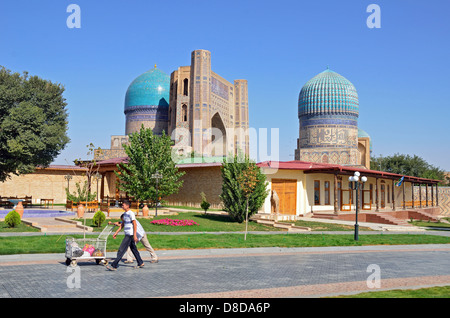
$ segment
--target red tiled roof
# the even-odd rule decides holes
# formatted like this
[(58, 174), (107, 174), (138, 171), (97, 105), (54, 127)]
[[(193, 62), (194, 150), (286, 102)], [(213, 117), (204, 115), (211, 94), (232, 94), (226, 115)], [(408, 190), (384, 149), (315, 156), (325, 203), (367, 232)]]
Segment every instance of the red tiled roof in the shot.
[[(261, 168), (268, 168), (286, 170), (301, 170), (306, 172), (304, 173), (335, 173), (347, 175), (353, 175), (354, 172), (358, 171), (365, 176), (374, 177), (382, 177), (392, 179), (399, 179), (404, 175), (387, 172), (367, 169), (363, 167), (346, 166), (334, 164), (321, 163), (317, 163), (293, 160), (294, 161), (287, 161), (283, 162), (275, 161), (267, 161), (256, 164)], [(440, 180), (436, 180), (416, 177), (412, 176), (403, 176), (405, 177), (404, 181), (413, 182), (436, 183), (440, 182)]]
[(44, 167), (40, 166), (36, 167), (39, 169), (52, 170), (87, 170), (87, 168), (74, 165), (49, 165), (48, 167)]
[(103, 165), (114, 164), (114, 165), (122, 163), (128, 163), (128, 157), (117, 157), (119, 158), (114, 158), (103, 160), (96, 161), (96, 164), (99, 165)]

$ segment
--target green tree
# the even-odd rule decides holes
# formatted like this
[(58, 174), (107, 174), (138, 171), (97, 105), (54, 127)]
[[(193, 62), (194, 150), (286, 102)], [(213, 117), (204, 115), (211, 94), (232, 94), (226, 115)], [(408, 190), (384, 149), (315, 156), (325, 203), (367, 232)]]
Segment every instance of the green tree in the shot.
[[(129, 138), (129, 145), (123, 145), (128, 158), (128, 163), (118, 165), (119, 170), (116, 175), (120, 181), (120, 189), (140, 200), (150, 200), (154, 203), (158, 202), (159, 198), (163, 198), (177, 192), (184, 182), (180, 178), (186, 173), (178, 170), (175, 163), (172, 159), (171, 138), (163, 132), (161, 136), (154, 135), (151, 129), (145, 128), (142, 126), (139, 132), (132, 133)], [(163, 177), (158, 181), (158, 198), (157, 196), (156, 184), (157, 180), (153, 176), (158, 171)]]
[(4, 222), (10, 227), (15, 227), (21, 224), (21, 221), (20, 214), (14, 210), (11, 210), (5, 217), (5, 218)]
[[(223, 203), (224, 209), (235, 220), (240, 223), (247, 219), (246, 215), (248, 206), (248, 217), (256, 213), (263, 204), (269, 192), (267, 188), (266, 176), (260, 170), (253, 161), (239, 153), (232, 158), (228, 158), (223, 164), (221, 169), (223, 182), (222, 185), (222, 192), (220, 197)], [(247, 186), (242, 186), (248, 183), (253, 185), (251, 189)], [(254, 170), (255, 175), (252, 174)]]
[(101, 211), (99, 209), (94, 215), (92, 219), (93, 224), (97, 227), (100, 227), (103, 222), (104, 222), (106, 218), (105, 214)]
[(65, 188), (67, 200), (72, 201), (75, 203), (77, 203), (85, 201), (94, 201), (96, 198), (97, 193), (91, 193), (89, 192), (88, 181), (85, 181), (82, 188), (79, 182), (76, 182), (75, 187), (76, 185), (76, 190), (77, 191), (72, 194), (70, 193), (68, 188)]
[(422, 158), (416, 155), (394, 154), (395, 155), (383, 157), (382, 156), (371, 158), (371, 169), (384, 171), (404, 175), (431, 179), (442, 180), (441, 186), (442, 185), (446, 184), (445, 171), (428, 163)]
[(200, 193), (202, 200), (202, 201), (200, 205), (201, 207), (205, 212), (206, 215), (207, 211), (209, 208), (211, 204), (207, 201), (206, 196), (204, 192), (202, 192)]
[(48, 166), (65, 147), (69, 140), (66, 134), (68, 127), (66, 105), (63, 95), (64, 89), (62, 85), (53, 83), (35, 76), (29, 77), (27, 71), (22, 75), (10, 71), (0, 66), (0, 181), (4, 181), (13, 174), (17, 175), (33, 172), (37, 166)]

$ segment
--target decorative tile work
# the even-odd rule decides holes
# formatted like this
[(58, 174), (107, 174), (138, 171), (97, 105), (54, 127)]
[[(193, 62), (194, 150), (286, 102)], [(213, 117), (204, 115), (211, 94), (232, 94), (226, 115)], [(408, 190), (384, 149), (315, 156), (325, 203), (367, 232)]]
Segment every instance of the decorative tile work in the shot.
[(170, 80), (170, 76), (155, 67), (154, 69), (148, 71), (137, 77), (130, 85), (127, 90), (125, 98), (125, 113), (129, 107), (133, 106), (148, 105), (169, 106)]
[(346, 114), (358, 117), (359, 108), (358, 97), (356, 90), (352, 83), (342, 76), (328, 69), (317, 75), (307, 82), (302, 88), (299, 96), (298, 107), (299, 116), (314, 114)]
[[(445, 216), (450, 216), (450, 187), (438, 187), (439, 201), (439, 206), (441, 210), (441, 211), (440, 215)], [(414, 190), (414, 197), (415, 201), (419, 201), (420, 197), (419, 196), (419, 187), (415, 185)], [(422, 201), (426, 201), (426, 190), (425, 186), (421, 186), (421, 197)], [(429, 187), (428, 192), (428, 200), (432, 201), (431, 200), (431, 190)], [(433, 196), (434, 202), (436, 202), (436, 195), (435, 186), (433, 190), (434, 191), (434, 195)]]
[[(130, 85), (126, 93), (125, 100), (124, 112), (126, 116), (126, 133), (127, 135), (140, 129), (141, 123), (146, 127), (152, 127), (154, 134), (162, 134), (162, 129), (167, 130), (169, 100), (170, 90), (170, 76), (158, 69), (156, 67), (144, 73), (136, 78)], [(156, 125), (153, 123), (162, 121), (167, 123), (164, 125)]]
[(357, 121), (359, 114), (358, 96), (355, 88), (352, 83), (339, 74), (328, 69), (314, 77), (305, 84), (300, 92), (298, 101), (299, 131), (298, 147), (296, 154), (300, 160), (341, 164), (346, 165), (359, 165), (358, 146), (358, 132)]
[(304, 126), (300, 123), (300, 148), (313, 148), (318, 147), (341, 148), (357, 148), (357, 141), (358, 143), (357, 135), (358, 133), (356, 128), (352, 126), (349, 127), (344, 125), (340, 126), (339, 125), (317, 126)]
[(228, 101), (229, 96), (228, 89), (228, 85), (225, 84), (220, 81), (214, 77), (211, 77), (211, 92), (215, 94)]

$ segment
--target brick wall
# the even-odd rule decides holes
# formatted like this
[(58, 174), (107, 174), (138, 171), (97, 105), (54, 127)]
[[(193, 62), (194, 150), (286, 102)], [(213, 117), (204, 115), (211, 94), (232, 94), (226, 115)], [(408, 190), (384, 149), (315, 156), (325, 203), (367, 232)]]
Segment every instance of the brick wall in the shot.
[(222, 180), (220, 166), (214, 166), (212, 167), (186, 168), (180, 168), (180, 171), (185, 171), (186, 173), (182, 178), (183, 184), (178, 193), (170, 196), (165, 199), (169, 205), (175, 205), (200, 207), (201, 199), (200, 193), (204, 191), (207, 201), (211, 203), (211, 208), (221, 208), (221, 201), (219, 197), (222, 190)]

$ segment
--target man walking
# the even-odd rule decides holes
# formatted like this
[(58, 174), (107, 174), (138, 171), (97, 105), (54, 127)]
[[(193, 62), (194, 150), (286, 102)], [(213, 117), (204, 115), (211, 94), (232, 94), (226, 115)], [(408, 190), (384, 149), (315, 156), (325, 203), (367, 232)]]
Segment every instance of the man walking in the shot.
[(127, 199), (122, 203), (122, 208), (126, 211), (123, 215), (123, 221), (121, 225), (118, 230), (114, 233), (113, 238), (115, 239), (119, 231), (123, 228), (124, 230), (125, 236), (119, 248), (116, 259), (111, 264), (107, 266), (107, 269), (112, 270), (117, 270), (119, 262), (130, 246), (131, 251), (136, 259), (138, 264), (136, 268), (143, 268), (144, 264), (139, 252), (135, 243), (139, 241), (138, 236), (137, 225), (135, 216), (134, 212), (130, 210), (130, 203)]
[[(143, 245), (149, 253), (151, 257), (150, 263), (158, 263), (158, 256), (157, 256), (155, 251), (152, 247), (145, 232), (145, 231), (139, 221), (136, 218), (138, 238), (139, 240)], [(126, 252), (126, 256), (127, 260), (126, 259), (125, 263), (133, 263), (133, 255), (129, 247)]]
[[(149, 253), (151, 257), (150, 263), (158, 263), (158, 257), (149, 242), (146, 234), (145, 231), (139, 221), (136, 218), (137, 228), (137, 237), (140, 242), (141, 242)], [(126, 254), (126, 259), (125, 263), (133, 263), (133, 255), (130, 248), (128, 247)], [(113, 224), (120, 227), (123, 222), (123, 213), (121, 216), (121, 222), (117, 222), (113, 223), (112, 222), (108, 222), (108, 224)]]

